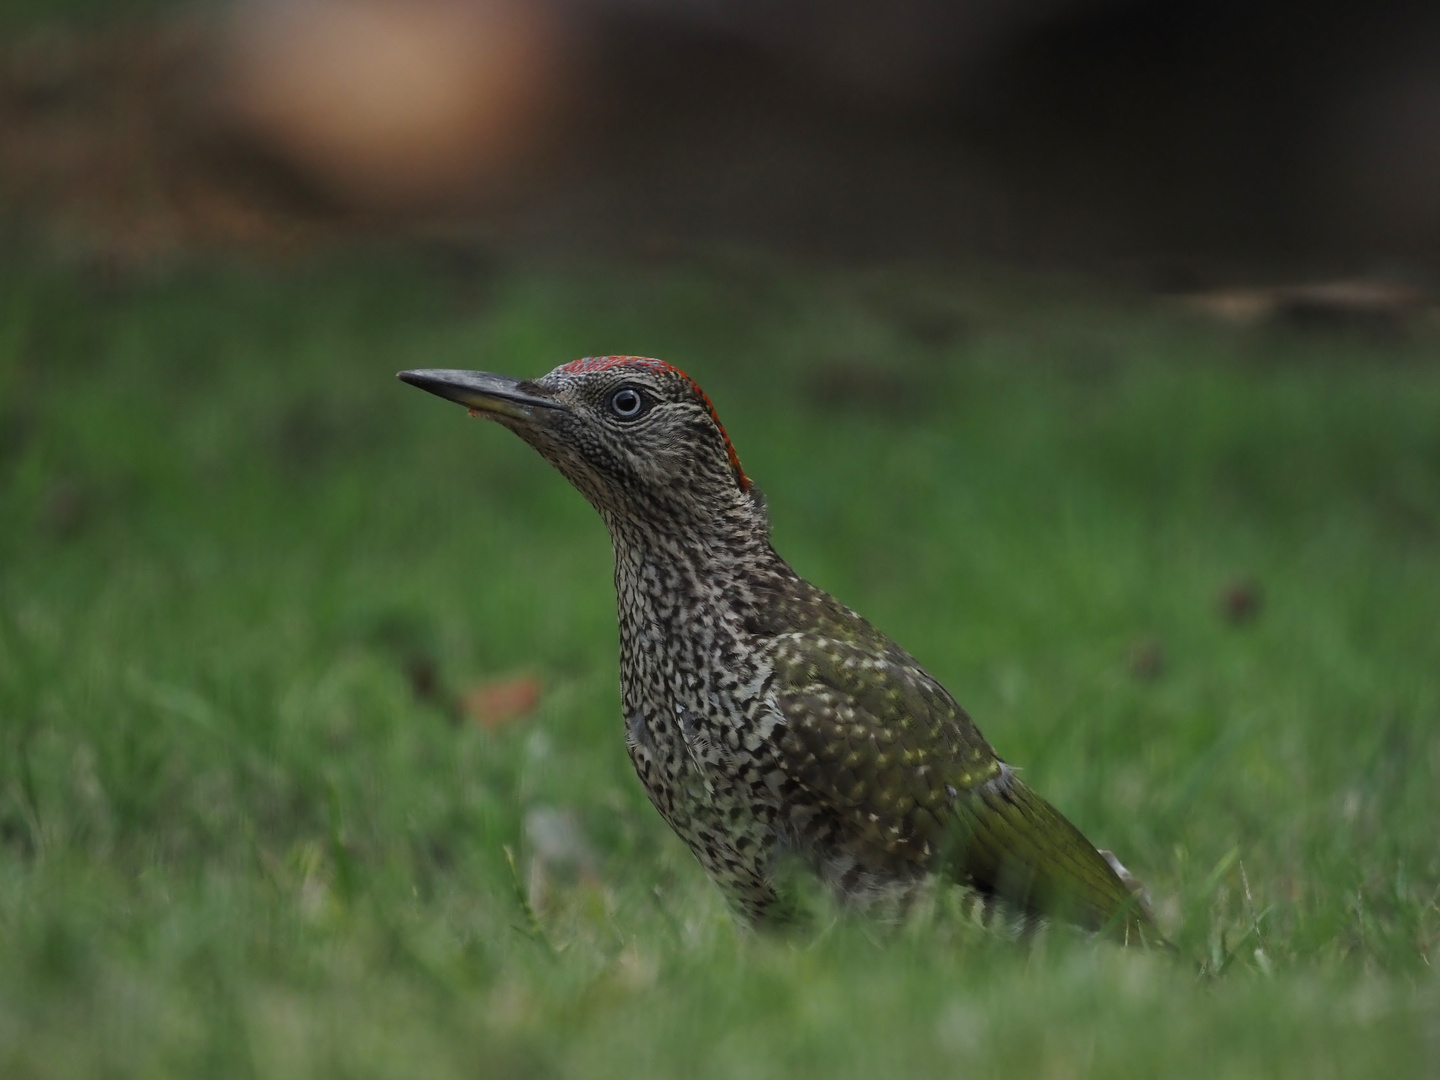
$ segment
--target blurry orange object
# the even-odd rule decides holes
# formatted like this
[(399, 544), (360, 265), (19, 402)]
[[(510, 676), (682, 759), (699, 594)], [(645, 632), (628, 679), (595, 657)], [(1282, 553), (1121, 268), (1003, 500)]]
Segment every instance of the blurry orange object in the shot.
[(249, 137), (343, 200), (372, 207), (412, 208), (416, 203), (442, 202), (506, 174), (543, 133), (562, 71), (560, 26), (544, 3), (488, 0), (259, 0), (240, 7), (225, 49), (222, 106)]
[(475, 686), (465, 692), (461, 699), (461, 708), (464, 715), (487, 730), (494, 731), (532, 712), (538, 704), (542, 693), (540, 681), (531, 676), (517, 676)]

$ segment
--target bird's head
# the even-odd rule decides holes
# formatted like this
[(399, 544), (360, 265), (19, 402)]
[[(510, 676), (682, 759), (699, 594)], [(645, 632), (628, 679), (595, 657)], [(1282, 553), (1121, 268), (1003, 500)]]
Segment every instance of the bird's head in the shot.
[(750, 483), (707, 395), (687, 374), (660, 360), (628, 356), (605, 356), (572, 361), (533, 381), (464, 370), (417, 370), (398, 373), (401, 380), (467, 407), (472, 413), (498, 421), (536, 448), (608, 519), (637, 516), (664, 519), (694, 519), (734, 513), (757, 504)]

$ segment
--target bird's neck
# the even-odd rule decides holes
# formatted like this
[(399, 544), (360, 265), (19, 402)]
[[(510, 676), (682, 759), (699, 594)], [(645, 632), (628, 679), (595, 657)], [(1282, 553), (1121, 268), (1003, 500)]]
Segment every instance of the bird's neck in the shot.
[(640, 717), (654, 739), (675, 730), (676, 716), (737, 715), (756, 694), (762, 681), (750, 626), (763, 594), (790, 570), (770, 546), (762, 508), (757, 516), (729, 518), (721, 527), (634, 518), (607, 518), (614, 544), (622, 697), (627, 722)]
[(669, 633), (680, 633), (703, 616), (707, 622), (718, 615), (745, 611), (748, 599), (777, 580), (794, 574), (770, 545), (768, 523), (762, 504), (747, 497), (702, 518), (605, 515), (615, 552), (615, 578), (622, 622), (641, 622)]

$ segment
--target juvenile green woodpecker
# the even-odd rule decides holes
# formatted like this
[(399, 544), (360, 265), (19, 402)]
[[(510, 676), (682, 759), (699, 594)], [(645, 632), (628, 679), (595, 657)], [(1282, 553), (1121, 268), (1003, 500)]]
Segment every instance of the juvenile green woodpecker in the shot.
[(1009, 910), (1034, 923), (1055, 916), (1126, 941), (1160, 940), (1128, 874), (1033, 790), (998, 756), (956, 700), (903, 649), (857, 614), (799, 576), (772, 547), (767, 514), (709, 400), (694, 381), (671, 365), (647, 357), (610, 356), (577, 360), (532, 381), (456, 369), (400, 372), (401, 380), (461, 405), (514, 431), (560, 471), (602, 515), (614, 546), (625, 742), (650, 800), (737, 909), (758, 923), (777, 913), (776, 871), (783, 859), (800, 860), (848, 905), (902, 910), (927, 888), (946, 880), (968, 889), (981, 910)]

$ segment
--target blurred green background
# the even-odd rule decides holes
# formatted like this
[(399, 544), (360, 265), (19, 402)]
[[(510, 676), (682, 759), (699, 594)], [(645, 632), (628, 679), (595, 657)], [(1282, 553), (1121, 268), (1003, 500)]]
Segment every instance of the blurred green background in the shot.
[[(277, 271), (215, 266), (119, 289), (21, 263), (5, 267), (0, 802), (0, 1061), (5, 1075), (872, 1075), (904, 1069), (1003, 1075), (1371, 1075), (1377, 1066), (1416, 1076), (1436, 1063), (1437, 823), (1440, 386), (1432, 341), (1383, 345), (1209, 329), (1126, 296), (1054, 281), (894, 271), (830, 272), (734, 256), (677, 268), (513, 268), (476, 280), (401, 251)], [(559, 357), (622, 348), (674, 357), (705, 382), (773, 508), (776, 542), (797, 567), (896, 635), (966, 702), (1003, 755), (1150, 884), (1181, 960), (1059, 940), (1027, 952), (938, 917), (894, 933), (849, 918), (785, 939), (741, 934), (641, 793), (622, 750), (608, 541), (594, 513), (518, 439), (395, 383), (394, 369), (426, 363), (539, 373)], [(537, 711), (491, 731), (445, 708), (444, 691), (519, 674), (544, 686)], [(914, 337), (917, 303), (965, 328), (939, 346)]]
[[(0, 281), (0, 1077), (403, 1077), (1426, 1076), (1440, 1069), (1440, 505), (1440, 329), (1426, 306), (1225, 323), (1127, 279), (1010, 268), (982, 258), (839, 260), (706, 240), (567, 251), (346, 217), (284, 218), (285, 255), (203, 231), (135, 246), (111, 202), (82, 228), (51, 204), (12, 205)], [(1002, 756), (1147, 884), (1179, 956), (1144, 955), (1055, 933), (1022, 948), (938, 910), (892, 928), (824, 907), (793, 933), (757, 935), (741, 929), (642, 794), (623, 750), (609, 540), (589, 506), (514, 436), (394, 381), (401, 367), (470, 367), (533, 376), (576, 356), (614, 352), (664, 356), (704, 384), (772, 510), (776, 546), (799, 570), (895, 636), (963, 701)]]

